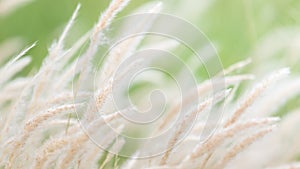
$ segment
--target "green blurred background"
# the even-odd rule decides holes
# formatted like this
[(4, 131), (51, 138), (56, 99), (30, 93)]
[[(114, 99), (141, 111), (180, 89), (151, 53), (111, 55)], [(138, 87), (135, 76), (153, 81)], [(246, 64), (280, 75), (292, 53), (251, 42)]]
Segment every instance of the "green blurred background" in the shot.
[[(298, 26), (300, 23), (300, 4), (298, 0), (225, 0), (214, 0), (200, 16), (199, 11), (202, 7), (202, 4), (195, 0), (185, 1), (188, 3), (194, 3), (194, 7), (189, 10), (190, 14), (186, 15), (177, 11), (186, 2), (178, 0), (164, 0), (165, 8), (164, 12), (179, 15), (197, 25), (213, 42), (217, 44), (220, 56), (225, 66), (229, 65), (248, 56), (257, 42), (269, 32), (280, 27)], [(76, 35), (81, 35), (92, 27), (97, 20), (99, 15), (108, 5), (110, 0), (35, 0), (4, 16), (0, 16), (0, 43), (9, 38), (17, 37), (21, 37), (24, 43), (24, 47), (38, 40), (38, 45), (30, 53), (34, 59), (32, 66), (35, 68), (39, 66), (46, 55), (47, 51), (54, 39), (58, 37), (75, 8), (78, 3), (82, 5), (76, 26)], [(143, 0), (132, 0), (129, 5), (120, 15), (126, 15), (135, 8), (149, 1)]]

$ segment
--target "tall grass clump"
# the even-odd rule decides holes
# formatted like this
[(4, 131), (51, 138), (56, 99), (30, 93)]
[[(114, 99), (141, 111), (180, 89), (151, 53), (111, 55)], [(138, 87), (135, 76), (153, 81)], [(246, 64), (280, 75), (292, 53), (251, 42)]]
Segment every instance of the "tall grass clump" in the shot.
[[(71, 36), (70, 32), (80, 12), (80, 5), (78, 5), (58, 40), (53, 42), (40, 68), (24, 76), (19, 74), (34, 58), (27, 55), (32, 49), (39, 45), (38, 41), (30, 45), (14, 57), (8, 58), (21, 45), (14, 39), (0, 45), (1, 56), (0, 61), (0, 168), (10, 169), (15, 168), (28, 168), (41, 169), (56, 168), (60, 169), (73, 168), (122, 168), (126, 169), (139, 168), (195, 168), (208, 169), (239, 168), (295, 169), (300, 168), (299, 160), (300, 150), (300, 109), (295, 100), (300, 97), (300, 77), (294, 69), (289, 69), (289, 54), (283, 65), (271, 56), (277, 50), (267, 48), (273, 39), (280, 41), (280, 36), (268, 36), (258, 44), (253, 53), (262, 56), (261, 64), (252, 64), (250, 59), (243, 60), (207, 77), (198, 74), (196, 87), (181, 91), (182, 99), (176, 95), (176, 88), (170, 84), (171, 78), (149, 73), (134, 82), (134, 87), (128, 88), (124, 78), (147, 60), (141, 56), (141, 60), (136, 59), (119, 72), (120, 67), (135, 53), (143, 49), (170, 50), (174, 52), (182, 47), (177, 42), (163, 38), (153, 45), (146, 35), (127, 37), (107, 53), (105, 58), (99, 58), (103, 53), (103, 47), (111, 41), (108, 34), (121, 32), (127, 29), (148, 30), (157, 18), (146, 18), (138, 24), (126, 23), (117, 29), (110, 29), (114, 21), (118, 19), (118, 15), (128, 4), (130, 0), (113, 0), (101, 14), (98, 21), (93, 28), (67, 48), (66, 39)], [(147, 93), (149, 83), (158, 84), (171, 96), (166, 100), (163, 112), (153, 124), (133, 124), (125, 116), (131, 117), (133, 111), (147, 109), (149, 99)], [(122, 90), (129, 91), (124, 97), (129, 98), (135, 103), (128, 107), (113, 108), (117, 99), (114, 92), (116, 83)], [(163, 8), (163, 3), (143, 5), (138, 11), (153, 14), (159, 13)], [(158, 60), (186, 82), (185, 73), (172, 62), (165, 62)], [(152, 100), (150, 96), (152, 109), (160, 112), (161, 95)], [(183, 59), (196, 75), (198, 64), (194, 70), (192, 57), (178, 56)], [(130, 137), (147, 138), (139, 144), (130, 141)], [(215, 91), (214, 84), (224, 84), (222, 90)], [(146, 140), (160, 134), (165, 136), (153, 141)], [(292, 60), (297, 60), (295, 53), (300, 54), (292, 48)], [(242, 73), (247, 71), (249, 65), (253, 67), (253, 73)], [(278, 42), (277, 46), (289, 51), (284, 44)], [(211, 121), (209, 116), (223, 112)], [(157, 60), (146, 64), (154, 64)], [(189, 17), (188, 10), (184, 12)]]

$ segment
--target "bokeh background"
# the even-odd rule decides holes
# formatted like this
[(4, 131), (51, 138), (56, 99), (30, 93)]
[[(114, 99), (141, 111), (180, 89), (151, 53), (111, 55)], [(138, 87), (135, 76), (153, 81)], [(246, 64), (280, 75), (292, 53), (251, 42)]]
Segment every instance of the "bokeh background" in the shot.
[[(296, 0), (229, 0), (225, 1), (221, 0), (212, 0), (203, 2), (195, 0), (164, 0), (164, 12), (179, 16), (193, 23), (207, 35), (216, 45), (224, 66), (227, 66), (250, 55), (253, 51), (258, 43), (267, 35), (278, 29), (300, 26), (300, 2)], [(47, 51), (54, 39), (58, 37), (64, 26), (70, 17), (75, 8), (78, 3), (83, 4), (72, 35), (81, 35), (92, 27), (97, 20), (99, 15), (109, 4), (110, 0), (31, 0), (18, 8), (0, 16), (0, 43), (7, 39), (18, 38), (22, 41), (22, 47), (37, 41), (37, 46), (30, 53), (34, 59), (31, 68), (37, 68), (41, 64), (42, 60), (46, 55)], [(129, 5), (120, 15), (127, 15), (134, 9), (146, 2), (151, 2), (148, 0), (132, 0)], [(283, 53), (277, 57), (284, 57)], [(0, 7), (0, 11), (5, 9)], [(78, 37), (73, 36), (74, 40)], [(253, 56), (256, 57), (264, 57), (262, 56)], [(4, 0), (0, 0), (3, 4)]]

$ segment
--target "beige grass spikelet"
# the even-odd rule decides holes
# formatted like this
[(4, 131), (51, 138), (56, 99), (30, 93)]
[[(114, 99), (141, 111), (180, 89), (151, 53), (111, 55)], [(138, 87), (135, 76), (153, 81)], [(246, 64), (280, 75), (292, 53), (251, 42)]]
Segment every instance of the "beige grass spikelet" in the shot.
[(245, 100), (245, 101), (241, 103), (241, 104), (233, 114), (230, 118), (225, 124), (224, 126), (227, 127), (235, 123), (238, 119), (245, 111), (249, 106), (251, 106), (258, 96), (272, 83), (273, 83), (279, 79), (283, 76), (287, 75), (290, 72), (288, 68), (284, 68), (276, 72), (271, 75), (258, 85), (253, 90)]
[(247, 147), (256, 141), (260, 138), (273, 131), (275, 126), (273, 126), (266, 129), (261, 129), (257, 132), (250, 136), (244, 139), (239, 143), (238, 143), (231, 148), (232, 149), (228, 151), (223, 158), (216, 167), (213, 168), (216, 169), (220, 169), (225, 168), (232, 159), (239, 153)]

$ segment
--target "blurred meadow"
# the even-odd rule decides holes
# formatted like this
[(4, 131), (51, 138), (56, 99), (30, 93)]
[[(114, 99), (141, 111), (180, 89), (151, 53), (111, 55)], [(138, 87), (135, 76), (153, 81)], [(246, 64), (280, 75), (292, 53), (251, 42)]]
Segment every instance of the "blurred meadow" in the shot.
[[(296, 0), (267, 0), (263, 1), (257, 0), (230, 0), (226, 1), (218, 0), (214, 0), (203, 2), (195, 0), (188, 0), (184, 2), (177, 0), (165, 0), (163, 12), (184, 18), (192, 23), (205, 33), (208, 37), (217, 47), (220, 56), (225, 67), (242, 59), (251, 56), (255, 61), (260, 62), (260, 58), (265, 56), (256, 55), (252, 57), (253, 51), (260, 42), (267, 36), (279, 30), (286, 30), (287, 36), (291, 36), (289, 32), (291, 29), (298, 30), (300, 25), (300, 2)], [(23, 47), (37, 41), (38, 46), (30, 51), (30, 55), (34, 58), (32, 63), (27, 70), (38, 67), (47, 53), (47, 50), (54, 39), (58, 37), (77, 4), (81, 3), (82, 7), (73, 30), (72, 37), (70, 41), (74, 40), (91, 28), (97, 20), (100, 13), (106, 8), (110, 1), (106, 0), (33, 0), (25, 4), (5, 15), (0, 16), (0, 43), (13, 38), (20, 38)], [(124, 16), (134, 9), (146, 2), (151, 2), (144, 0), (133, 0), (119, 16)], [(297, 65), (293, 62), (291, 62), (292, 69), (296, 69)], [(281, 53), (277, 57), (286, 57), (285, 53)], [(271, 42), (270, 46), (274, 45)]]
[[(253, 142), (258, 138), (273, 130), (273, 123), (278, 122), (277, 117), (283, 118), (282, 125), (280, 122), (280, 127), (281, 127), (288, 123), (290, 119), (287, 113), (296, 112), (299, 114), (300, 96), (300, 88), (296, 85), (300, 83), (299, 79), (300, 67), (300, 0), (226, 0), (228, 1), (220, 0), (164, 0), (163, 3), (162, 13), (170, 14), (183, 19), (196, 26), (199, 30), (203, 32), (216, 48), (218, 54), (225, 69), (229, 67), (229, 72), (226, 77), (229, 82), (226, 85), (224, 93), (228, 94), (229, 101), (223, 101), (230, 106), (224, 111), (234, 112), (236, 104), (240, 106), (237, 110), (237, 117), (230, 113), (224, 115), (225, 121), (221, 121), (221, 128), (231, 137), (227, 129), (233, 125), (232, 129), (235, 129), (235, 122), (240, 122), (238, 118), (243, 113), (247, 114), (246, 118), (242, 120), (246, 125), (251, 124), (249, 128), (258, 126), (266, 130), (256, 130), (262, 132), (245, 141)], [(53, 105), (56, 105), (55, 101), (62, 101), (62, 105), (71, 101), (73, 97), (70, 100), (68, 95), (61, 100), (56, 98), (56, 92), (65, 94), (64, 92), (73, 94), (77, 92), (72, 91), (70, 86), (74, 87), (72, 81), (78, 82), (79, 86), (83, 84), (86, 85), (84, 80), (91, 80), (92, 73), (90, 71), (88, 66), (84, 67), (82, 75), (84, 78), (81, 79), (81, 75), (74, 74), (74, 80), (68, 73), (72, 72), (64, 71), (69, 69), (73, 70), (72, 64), (76, 65), (74, 61), (74, 56), (77, 57), (78, 52), (84, 51), (85, 48), (88, 54), (82, 53), (78, 54), (83, 60), (80, 60), (84, 66), (84, 59), (89, 58), (89, 55), (98, 59), (96, 55), (98, 52), (93, 53), (93, 47), (94, 47), (101, 52), (101, 45), (92, 43), (94, 39), (100, 38), (96, 35), (103, 33), (102, 30), (97, 32), (97, 29), (94, 30), (96, 33), (91, 35), (91, 39), (90, 44), (86, 43), (82, 43), (78, 40), (85, 35), (88, 31), (92, 30), (101, 15), (112, 1), (106, 0), (0, 0), (0, 66), (2, 67), (6, 63), (15, 56), (23, 49), (36, 42), (36, 46), (31, 49), (27, 53), (33, 60), (21, 71), (16, 74), (12, 73), (12, 77), (9, 77), (8, 80), (4, 78), (3, 87), (19, 77), (25, 77), (26, 83), (29, 87), (24, 89), (28, 93), (24, 92), (26, 97), (19, 97), (14, 87), (12, 90), (14, 95), (21, 100), (16, 100), (16, 105), (20, 104), (20, 107), (16, 106), (19, 110), (16, 114), (16, 119), (10, 117), (9, 113), (3, 113), (5, 124), (3, 122), (3, 130), (2, 132), (7, 134), (6, 138), (0, 135), (0, 141), (7, 139), (9, 139), (16, 134), (18, 139), (18, 136), (14, 130), (9, 130), (10, 123), (15, 124), (17, 130), (24, 124), (24, 138), (29, 133), (33, 131), (39, 124), (38, 122), (35, 126), (24, 122), (29, 119), (26, 115), (36, 111), (37, 113), (53, 103), (47, 101), (53, 99), (54, 101)], [(112, 84), (110, 75), (114, 73), (117, 66), (112, 64), (119, 61), (121, 63), (122, 60), (117, 57), (127, 57), (126, 52), (123, 56), (113, 50), (112, 55), (113, 57), (115, 53), (116, 58), (111, 58), (106, 62), (103, 63), (104, 66), (100, 68), (106, 71), (106, 67), (108, 72), (107, 75), (105, 71), (99, 73), (104, 76), (104, 80), (99, 77), (99, 90), (97, 90), (100, 100), (100, 105), (109, 110), (107, 114), (111, 115), (110, 104), (111, 99), (109, 96), (114, 94), (109, 91)], [(50, 60), (52, 59), (50, 54), (56, 54), (51, 45), (59, 38), (78, 3), (82, 5), (75, 20), (74, 24), (71, 28), (69, 34), (63, 42), (62, 46), (58, 46), (59, 56), (64, 56), (65, 54), (63, 49), (72, 49), (74, 44), (76, 50), (72, 51), (70, 55), (64, 60), (61, 58)], [(272, 144), (269, 148), (267, 154), (272, 154), (272, 151), (284, 152), (285, 141), (281, 142), (285, 138), (284, 134), (287, 133), (295, 133), (300, 130), (296, 125), (292, 130), (285, 131), (285, 128), (281, 129), (278, 136), (274, 135), (268, 139)], [(113, 18), (117, 14), (116, 18), (128, 15), (140, 7), (148, 3), (156, 4), (159, 1), (149, 0), (133, 0), (118, 14), (119, 11), (112, 13), (110, 17)], [(268, 155), (266, 155), (267, 162), (256, 163), (258, 167), (267, 166), (270, 163), (277, 167), (277, 160), (272, 163), (272, 159), (280, 158), (284, 160), (278, 162), (279, 165), (291, 162), (296, 162), (300, 160), (299, 152), (291, 148), (289, 153), (291, 157), (281, 158), (279, 153), (275, 154), (279, 156), (267, 158)], [(122, 166), (127, 158), (120, 162), (118, 161), (118, 157), (111, 158), (106, 151), (102, 157), (98, 159), (92, 155), (88, 156), (95, 159), (98, 168), (112, 168), (109, 166), (105, 166), (107, 162), (111, 166), (113, 163)], [(59, 131), (67, 136), (69, 125), (73, 125), (74, 129), (74, 133), (78, 132), (80, 136), (84, 137), (85, 135), (81, 133), (77, 124), (79, 122), (75, 119), (75, 115), (70, 115), (66, 116), (63, 116), (61, 123), (65, 125), (59, 129), (66, 129)], [(207, 77), (206, 70), (198, 69), (201, 65), (196, 65), (197, 82), (201, 82), (199, 86), (203, 89), (203, 99), (206, 94), (210, 96), (210, 86), (206, 89), (206, 80), (208, 80), (212, 77)], [(177, 155), (183, 155), (179, 158), (186, 157), (184, 162), (174, 160), (174, 164), (170, 164), (168, 167), (172, 168), (177, 162), (185, 168), (187, 163), (189, 166), (193, 162), (202, 162), (205, 167), (207, 160), (200, 158), (195, 160), (192, 158), (193, 154), (187, 156), (183, 153), (173, 154), (176, 160)], [(131, 93), (136, 94), (135, 98), (137, 102), (144, 98), (146, 92), (139, 92), (139, 87), (141, 88), (148, 85), (141, 83), (137, 83), (132, 88), (128, 88), (130, 96)], [(208, 157), (218, 161), (218, 153), (229, 147), (236, 140), (233, 136), (233, 141), (226, 143), (225, 147), (211, 146), (212, 152)], [(138, 146), (132, 143), (128, 144), (126, 143), (118, 144), (112, 139), (113, 141), (109, 143), (109, 150), (116, 143), (119, 147), (120, 153), (122, 145), (126, 145), (123, 151), (130, 151), (130, 155), (135, 155), (134, 152)], [(80, 159), (81, 158), (76, 156), (72, 157), (73, 146), (74, 144), (77, 149), (76, 144), (78, 140), (82, 141), (83, 143), (88, 142), (86, 138), (77, 140), (77, 134), (73, 137), (67, 138), (73, 141), (68, 155), (66, 153), (66, 160), (70, 156), (75, 159)], [(6, 112), (14, 112), (14, 108), (11, 104), (15, 102), (9, 97), (15, 98), (7, 94), (8, 100), (7, 102), (3, 96), (5, 102), (2, 102), (3, 110), (10, 110)], [(41, 148), (45, 140), (51, 142), (51, 132), (44, 130), (47, 136), (42, 135), (42, 141), (38, 140), (36, 145), (33, 144), (33, 151), (36, 147)], [(180, 45), (176, 46), (175, 51), (187, 60), (192, 57), (190, 53), (182, 49)], [(137, 127), (131, 129), (129, 125), (130, 130), (126, 132), (132, 132), (134, 136), (141, 134), (150, 134)], [(87, 119), (88, 123), (94, 124), (93, 108), (91, 105), (90, 112), (87, 111)], [(12, 149), (11, 157), (7, 158), (9, 162), (5, 165), (11, 165), (8, 163), (16, 159), (18, 152)], [(161, 163), (157, 162), (160, 160), (154, 159), (153, 163), (159, 166), (169, 165), (162, 156)], [(212, 105), (219, 108), (220, 104), (210, 102), (208, 99), (203, 102), (203, 108), (208, 105)], [(171, 99), (175, 99), (169, 103), (170, 113), (175, 106), (175, 114), (176, 112), (176, 104), (174, 107), (173, 103), (175, 103), (177, 98), (172, 95)], [(76, 107), (78, 103), (74, 103), (74, 105), (67, 105), (67, 108), (63, 107), (59, 109), (70, 111)], [(195, 147), (190, 146), (193, 144), (186, 143), (188, 148), (192, 150), (196, 147), (200, 150), (203, 145), (197, 143)], [(267, 142), (263, 142), (253, 149), (254, 152), (261, 151), (260, 147), (264, 147)], [(22, 136), (20, 140), (15, 139), (16, 143), (21, 142), (19, 148), (21, 153), (27, 140), (24, 141), (24, 145), (22, 144)], [(280, 81), (281, 76), (284, 76), (289, 73), (289, 69), (290, 69), (291, 75), (287, 81)], [(261, 80), (269, 72), (273, 72), (276, 70), (280, 70), (272, 74), (260, 83), (258, 83), (257, 79)], [(212, 160), (207, 166), (216, 169), (222, 168), (223, 163), (219, 164), (222, 166), (218, 168)], [(81, 94), (84, 96), (90, 94), (89, 84), (87, 82), (87, 92), (79, 91), (79, 95)], [(167, 82), (163, 85), (172, 94), (174, 94), (173, 89)], [(9, 8), (16, 1), (25, 1), (20, 6)], [(145, 43), (148, 39), (145, 34), (145, 41), (139, 41), (140, 44), (136, 46), (132, 45), (137, 49)], [(247, 166), (247, 162), (250, 164), (252, 162), (246, 160), (245, 165), (241, 162), (237, 162), (236, 169), (240, 166)], [(248, 159), (248, 156), (254, 157), (251, 151), (240, 158)], [(272, 83), (277, 83), (278, 86), (266, 90), (266, 89)], [(182, 131), (175, 130), (175, 141)], [(23, 116), (19, 116), (22, 121), (22, 125), (19, 125), (18, 117), (21, 113), (26, 114)], [(176, 65), (174, 66), (171, 61), (168, 66), (173, 70), (176, 69)], [(279, 144), (283, 146), (275, 150), (271, 147)], [(116, 123), (118, 125), (116, 128), (121, 131), (124, 126)], [(168, 146), (173, 147), (171, 138), (166, 147), (169, 148)], [(151, 160), (146, 162), (142, 161), (140, 167), (151, 162)], [(265, 119), (253, 118), (253, 121), (247, 120), (253, 117), (265, 117)], [(120, 49), (131, 52), (129, 47), (125, 49), (121, 45)], [(240, 62), (249, 58), (253, 61), (248, 65), (248, 61)], [(57, 82), (50, 77), (57, 77), (60, 83), (55, 84)], [(73, 166), (72, 159), (65, 164), (67, 165)], [(248, 89), (253, 86), (255, 86), (248, 96)], [(186, 109), (190, 108), (193, 101), (198, 102), (191, 99), (191, 105), (187, 104)], [(33, 161), (43, 160), (44, 159), (33, 158), (29, 159)], [(246, 96), (245, 102), (240, 101), (242, 96)], [(46, 118), (41, 120), (42, 122), (52, 115), (45, 114)], [(59, 165), (64, 166), (64, 160), (59, 161)], [(256, 106), (251, 107), (251, 104), (258, 100)], [(164, 154), (168, 160), (169, 150)], [(227, 159), (225, 154), (225, 166), (227, 165), (226, 160), (230, 161), (232, 159)], [(29, 162), (24, 162), (24, 166), (30, 166)], [(4, 143), (2, 147), (6, 147), (6, 143), (9, 145), (10, 141)], [(44, 61), (44, 58), (48, 55), (49, 60)], [(294, 140), (299, 139), (296, 135), (293, 136)], [(193, 136), (188, 141), (195, 141)], [(150, 80), (161, 82), (155, 78)], [(110, 20), (108, 18), (107, 25), (110, 25)], [(76, 42), (82, 46), (76, 47)], [(170, 123), (170, 121), (167, 117), (166, 123)], [(30, 152), (32, 147), (28, 147), (29, 151), (25, 153)], [(237, 61), (241, 65), (234, 65)], [(283, 90), (286, 89), (290, 89), (286, 86), (291, 86), (290, 90)], [(76, 117), (77, 118), (86, 118), (82, 114), (82, 117)], [(229, 95), (231, 88), (233, 94)], [(91, 47), (91, 52), (86, 47)], [(57, 69), (61, 70), (56, 70), (56, 64), (59, 65)], [(260, 159), (258, 158), (250, 158), (253, 160)], [(123, 6), (117, 6), (122, 10)], [(231, 117), (235, 120), (231, 123)], [(185, 118), (181, 124), (185, 124)], [(237, 149), (241, 147), (237, 143)], [(212, 156), (209, 156), (215, 153), (216, 157)], [(16, 165), (23, 165), (22, 163), (18, 164), (16, 161)], [(47, 154), (43, 154), (45, 157), (45, 162)], [(261, 94), (267, 97), (260, 97)], [(286, 67), (290, 68), (288, 69), (281, 69)], [(250, 107), (250, 111), (245, 110)], [(219, 139), (217, 134), (215, 139)], [(89, 147), (91, 151), (92, 143)], [(59, 147), (55, 151), (61, 150)], [(37, 161), (35, 165), (40, 165)], [(37, 84), (33, 83), (36, 79)], [(273, 97), (274, 92), (277, 96)], [(201, 128), (202, 123), (198, 124)], [(230, 152), (226, 155), (231, 156)], [(230, 69), (232, 64), (233, 66), (232, 70)], [(263, 90), (267, 91), (265, 95)], [(185, 94), (188, 92), (184, 91), (182, 92)], [(296, 119), (300, 120), (298, 115)], [(195, 130), (195, 136), (198, 136)], [(63, 144), (69, 144), (67, 141)], [(242, 75), (240, 76), (233, 73), (235, 73)], [(21, 85), (16, 87), (22, 88)], [(254, 113), (249, 115), (248, 112)], [(217, 74), (215, 78), (219, 78)], [(165, 79), (169, 80), (169, 76)], [(247, 80), (247, 84), (243, 82)], [(229, 121), (229, 125), (225, 122)], [(295, 143), (295, 147), (299, 146)], [(203, 153), (198, 157), (202, 157)], [(63, 60), (60, 64), (60, 59)], [(64, 79), (64, 78), (69, 79), (69, 81)], [(279, 93), (276, 93), (271, 90), (273, 90)], [(34, 128), (31, 131), (30, 127)], [(212, 138), (212, 143), (215, 143)], [(189, 160), (193, 161), (190, 164)], [(119, 5), (123, 3), (120, 1)], [(106, 40), (104, 37), (102, 41)], [(178, 76), (181, 75), (179, 71)], [(151, 73), (149, 77), (153, 76)], [(33, 80), (30, 81), (31, 76)], [(237, 131), (244, 131), (242, 129)], [(58, 131), (53, 130), (54, 133)], [(10, 150), (8, 146), (7, 151)], [(74, 166), (77, 165), (75, 161)], [(44, 68), (39, 70), (40, 67)], [(62, 89), (58, 90), (61, 86)], [(289, 118), (285, 119), (284, 116)], [(222, 135), (223, 130), (220, 132)], [(82, 153), (79, 149), (78, 152)], [(164, 39), (164, 37), (158, 37)], [(2, 57), (8, 57), (3, 59)], [(36, 72), (42, 72), (40, 74)], [(239, 153), (241, 150), (237, 150)], [(7, 153), (3, 151), (3, 154)], [(121, 72), (121, 77), (123, 72)], [(143, 77), (141, 81), (143, 82)], [(86, 163), (85, 165), (90, 165)]]

